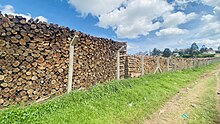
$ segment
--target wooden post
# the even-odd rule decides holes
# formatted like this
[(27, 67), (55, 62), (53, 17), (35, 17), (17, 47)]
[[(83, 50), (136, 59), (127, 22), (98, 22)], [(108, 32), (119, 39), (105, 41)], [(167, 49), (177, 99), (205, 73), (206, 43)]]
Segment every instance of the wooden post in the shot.
[(74, 55), (74, 44), (78, 43), (77, 42), (78, 35), (77, 37), (77, 35), (75, 35), (70, 44), (69, 55), (69, 63), (68, 78), (68, 84), (67, 91), (68, 93), (71, 92), (72, 88), (72, 84), (73, 72), (73, 61), (74, 57), (73, 59)]
[(117, 75), (116, 73), (117, 77), (117, 80), (120, 80), (120, 51), (127, 46), (122, 46), (117, 52), (117, 56), (116, 54), (117, 58), (117, 65), (116, 63), (117, 69)]
[(144, 54), (141, 58), (141, 74), (143, 77), (144, 73), (144, 59), (145, 55)]

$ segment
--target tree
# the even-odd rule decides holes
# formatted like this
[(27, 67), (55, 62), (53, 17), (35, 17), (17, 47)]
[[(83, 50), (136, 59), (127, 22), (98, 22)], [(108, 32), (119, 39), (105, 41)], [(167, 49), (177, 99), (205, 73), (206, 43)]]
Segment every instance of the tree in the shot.
[(184, 50), (184, 54), (190, 54), (190, 49), (188, 48)]
[(165, 48), (163, 52), (163, 57), (170, 57), (172, 54), (171, 50), (169, 48)]
[(173, 51), (173, 53), (178, 53), (179, 51), (176, 47)]
[(191, 45), (190, 52), (191, 57), (196, 57), (199, 53), (199, 48), (196, 43), (194, 43)]
[(152, 55), (155, 56), (159, 56), (161, 52), (159, 49), (154, 48), (152, 52)]
[(208, 50), (210, 51), (214, 51), (213, 48), (209, 48)]
[(218, 51), (220, 51), (220, 45), (218, 48)]
[(207, 52), (208, 49), (204, 44), (200, 50), (201, 53)]

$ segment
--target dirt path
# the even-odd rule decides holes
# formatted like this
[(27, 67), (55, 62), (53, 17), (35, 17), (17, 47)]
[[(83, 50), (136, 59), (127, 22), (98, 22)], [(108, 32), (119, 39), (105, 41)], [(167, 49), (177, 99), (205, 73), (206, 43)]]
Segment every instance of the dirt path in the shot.
[(220, 72), (219, 70), (217, 74), (216, 72), (217, 84), (217, 90), (216, 88), (217, 92), (216, 90), (217, 94), (216, 92), (217, 102), (217, 108), (219, 115), (218, 113), (218, 117), (217, 124), (220, 124), (220, 93), (219, 95), (220, 91), (220, 76), (219, 78), (220, 74), (219, 76)]
[(201, 76), (198, 80), (193, 83), (191, 83), (188, 87), (183, 89), (176, 95), (167, 102), (160, 110), (153, 114), (150, 118), (145, 121), (145, 124), (185, 124), (187, 123), (183, 116), (185, 116), (182, 114), (189, 113), (192, 109), (192, 108), (196, 106), (195, 103), (199, 101), (199, 99), (205, 92), (206, 85), (208, 84), (207, 81), (210, 77), (211, 76), (217, 75), (220, 69), (218, 66), (218, 70), (213, 71), (209, 73), (207, 73)]

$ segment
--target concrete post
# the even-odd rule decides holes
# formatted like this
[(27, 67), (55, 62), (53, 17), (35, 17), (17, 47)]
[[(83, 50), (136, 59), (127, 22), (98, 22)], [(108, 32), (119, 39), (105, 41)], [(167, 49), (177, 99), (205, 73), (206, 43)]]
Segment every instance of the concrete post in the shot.
[(70, 44), (69, 53), (69, 63), (68, 78), (68, 84), (67, 91), (68, 93), (71, 92), (72, 88), (72, 84), (74, 83), (72, 83), (73, 73), (73, 69), (74, 55), (74, 46), (77, 42), (77, 40), (78, 36), (76, 35), (75, 35)]

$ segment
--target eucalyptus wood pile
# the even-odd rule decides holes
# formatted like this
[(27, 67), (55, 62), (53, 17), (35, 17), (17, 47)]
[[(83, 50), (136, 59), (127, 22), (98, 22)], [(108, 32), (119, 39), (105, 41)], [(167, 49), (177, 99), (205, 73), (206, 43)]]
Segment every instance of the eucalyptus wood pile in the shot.
[(153, 73), (156, 68), (157, 64), (157, 57), (151, 56), (147, 56), (145, 57), (144, 58), (144, 67), (145, 73)]
[(163, 72), (167, 71), (167, 58), (161, 57), (159, 57), (159, 60), (160, 68), (162, 71)]
[[(13, 104), (24, 102), (28, 104), (32, 101), (38, 100), (46, 96), (62, 94), (66, 92), (69, 58), (69, 45), (75, 34), (79, 36), (77, 44), (75, 44), (74, 55), (73, 85), (75, 89), (88, 87), (97, 83), (112, 80), (116, 78), (116, 51), (122, 46), (127, 44), (123, 42), (117, 42), (107, 39), (94, 37), (65, 27), (54, 24), (49, 24), (45, 22), (41, 22), (32, 19), (28, 20), (20, 16), (4, 15), (0, 14), (0, 108)], [(126, 55), (126, 50), (121, 53)], [(125, 62), (124, 58), (121, 59)]]
[[(209, 63), (208, 62), (209, 60), (213, 60), (217, 58), (191, 58), (187, 59), (181, 58), (168, 58), (153, 56), (145, 56), (144, 59), (144, 72), (145, 74), (154, 73), (158, 66), (160, 68), (162, 72), (170, 71), (181, 70), (195, 67), (202, 66)], [(127, 70), (127, 77), (137, 77), (141, 76), (141, 60), (142, 56), (138, 55), (127, 55), (127, 59), (126, 60), (128, 64), (127, 69), (124, 70)], [(159, 60), (159, 65), (157, 65), (157, 61)]]
[(127, 71), (126, 75), (127, 73), (126, 77), (136, 77), (140, 76), (141, 72), (141, 56), (129, 55), (128, 55), (126, 59), (127, 61), (127, 67), (126, 65), (127, 69), (124, 69)]

